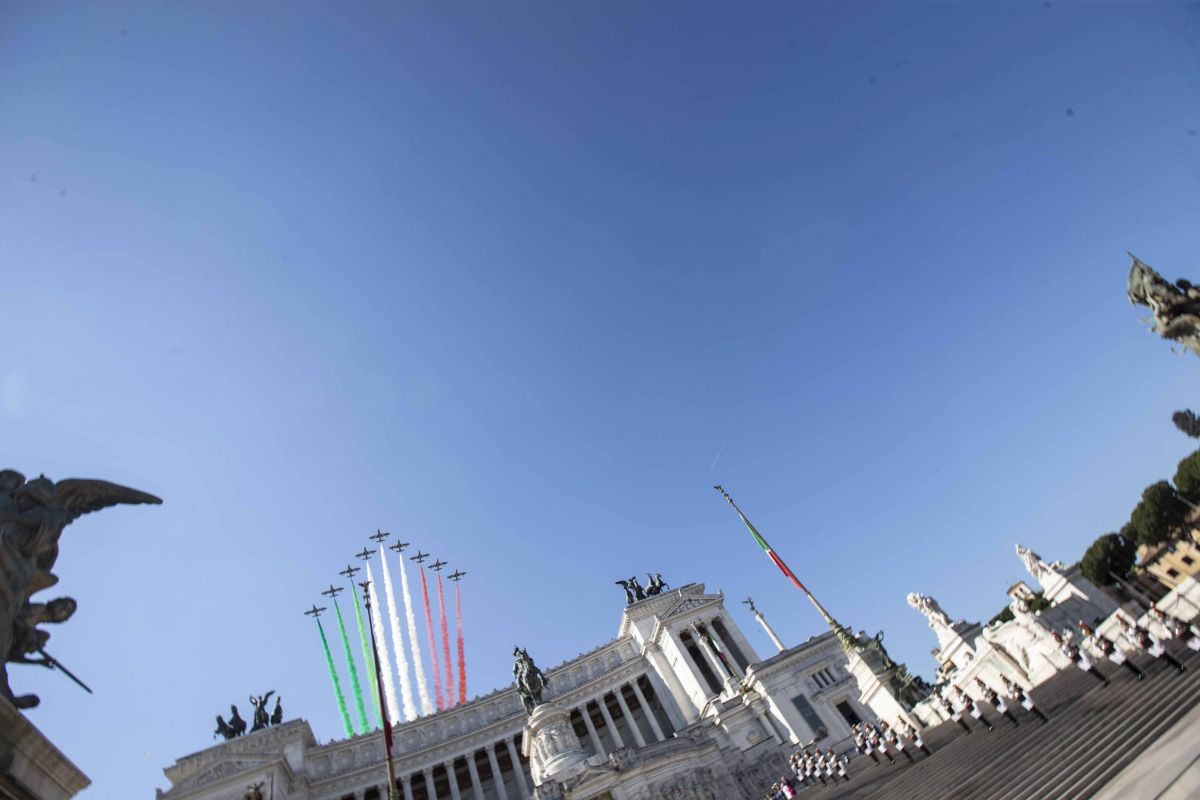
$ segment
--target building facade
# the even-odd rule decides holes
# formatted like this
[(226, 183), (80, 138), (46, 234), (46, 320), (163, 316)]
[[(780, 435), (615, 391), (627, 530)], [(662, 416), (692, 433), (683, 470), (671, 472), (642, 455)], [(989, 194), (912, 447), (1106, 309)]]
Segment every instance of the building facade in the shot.
[[(755, 798), (783, 772), (786, 755), (797, 745), (817, 739), (824, 746), (846, 748), (852, 723), (875, 718), (862, 702), (843, 649), (831, 632), (762, 659), (725, 609), (723, 595), (707, 593), (703, 584), (690, 584), (626, 606), (615, 639), (546, 672), (548, 701), (562, 713), (564, 739), (575, 737), (575, 764), (568, 782), (535, 772), (539, 761), (526, 738), (527, 715), (513, 686), (433, 715), (394, 726), (397, 796), (409, 800), (524, 800), (531, 797), (577, 797), (583, 800), (649, 800), (681, 796), (733, 800)], [(306, 722), (297, 720), (227, 741), (183, 758), (164, 770), (172, 788), (158, 794), (165, 800), (241, 800), (255, 784), (266, 800), (382, 800), (388, 796), (382, 733), (377, 731), (320, 746)]]

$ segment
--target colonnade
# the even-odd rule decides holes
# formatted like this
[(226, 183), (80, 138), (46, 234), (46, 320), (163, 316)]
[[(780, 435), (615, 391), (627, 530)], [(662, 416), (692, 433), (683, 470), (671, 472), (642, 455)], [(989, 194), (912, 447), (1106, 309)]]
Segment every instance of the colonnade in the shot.
[[(534, 788), (528, 763), (520, 753), (520, 732), (475, 751), (397, 778), (398, 796), (404, 800), (527, 800)], [(592, 697), (575, 706), (571, 712), (571, 721), (582, 744), (589, 754), (606, 754), (620, 746), (642, 747), (649, 743), (669, 738), (674, 734), (674, 728), (650, 677), (643, 675)], [(387, 800), (386, 782), (378, 786), (361, 789), (339, 800)]]

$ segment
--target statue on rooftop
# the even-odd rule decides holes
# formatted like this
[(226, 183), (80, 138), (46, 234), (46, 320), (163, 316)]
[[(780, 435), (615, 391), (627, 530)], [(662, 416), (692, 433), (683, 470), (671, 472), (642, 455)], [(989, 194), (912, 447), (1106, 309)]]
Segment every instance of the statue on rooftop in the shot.
[(1067, 566), (1060, 561), (1049, 563), (1045, 562), (1036, 552), (1017, 543), (1015, 551), (1026, 567), (1031, 576), (1041, 582), (1048, 578), (1061, 573)]
[(249, 701), (254, 708), (252, 732), (265, 728), (269, 725), (270, 720), (267, 708), (268, 699), (274, 694), (273, 690), (262, 696), (256, 697), (250, 694)]
[[(152, 495), (104, 481), (85, 479), (67, 479), (55, 482), (43, 476), (27, 481), (22, 474), (13, 470), (0, 470), (0, 694), (21, 709), (38, 705), (39, 698), (32, 694), (15, 696), (10, 687), (6, 666), (9, 661), (41, 664), (70, 674), (43, 651), (50, 634), (38, 629), (37, 625), (50, 622), (61, 623), (75, 613), (76, 601), (65, 597), (45, 603), (30, 602), (32, 595), (59, 582), (52, 571), (58, 556), (60, 538), (65, 528), (79, 516), (119, 504), (159, 504), (162, 500)], [(32, 660), (26, 657), (37, 651), (43, 658)]]
[(632, 605), (635, 601), (634, 594), (628, 580), (619, 580), (614, 583), (621, 586), (625, 591), (626, 595), (627, 605)]
[(908, 604), (913, 608), (919, 611), (926, 617), (931, 628), (948, 628), (952, 625), (951, 621), (934, 598), (920, 593), (910, 593), (907, 597)]
[(635, 601), (639, 601), (646, 598), (646, 593), (635, 575), (630, 577), (628, 580), (629, 586), (634, 595)]
[(517, 689), (527, 714), (531, 714), (536, 707), (544, 702), (543, 697), (543, 692), (548, 682), (544, 675), (524, 648), (514, 647), (513, 653), (516, 659), (513, 669), (513, 674), (516, 680)]
[(1200, 356), (1200, 288), (1183, 279), (1171, 284), (1150, 267), (1131, 254), (1133, 261), (1128, 280), (1128, 298), (1132, 304), (1151, 308), (1154, 323), (1151, 330), (1166, 339), (1177, 342)]

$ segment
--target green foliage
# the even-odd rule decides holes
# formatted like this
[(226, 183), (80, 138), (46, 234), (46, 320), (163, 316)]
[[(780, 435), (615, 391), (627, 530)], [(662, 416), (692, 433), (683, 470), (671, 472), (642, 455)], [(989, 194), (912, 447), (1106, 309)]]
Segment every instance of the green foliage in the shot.
[[(1035, 612), (1041, 611), (1051, 607), (1050, 601), (1045, 598), (1043, 594), (1040, 592), (1031, 597), (1028, 603), (1030, 611)], [(988, 625), (997, 622), (1006, 622), (1014, 619), (1014, 615), (1011, 604), (1005, 606), (1002, 610), (989, 620)]]
[(1124, 579), (1128, 575), (1134, 564), (1136, 545), (1133, 540), (1127, 540), (1117, 533), (1109, 533), (1097, 538), (1084, 554), (1080, 564), (1083, 575), (1098, 586), (1104, 586), (1115, 582), (1110, 573)]
[(998, 622), (1006, 622), (1012, 620), (1014, 617), (1011, 607), (1006, 605), (1003, 609), (990, 620), (989, 620), (988, 625)]
[(1200, 498), (1200, 449), (1180, 461), (1174, 477), (1173, 482), (1178, 492), (1186, 498), (1194, 503)]
[(1049, 600), (1045, 598), (1041, 592), (1039, 592), (1029, 600), (1030, 612), (1038, 612), (1050, 608), (1052, 604)]
[(1187, 507), (1176, 497), (1174, 490), (1168, 482), (1160, 481), (1146, 488), (1139, 503), (1131, 514), (1130, 524), (1135, 532), (1137, 545), (1153, 545), (1167, 540), (1173, 536), (1177, 528), (1182, 524)]
[(1200, 418), (1189, 409), (1175, 412), (1172, 416), (1172, 420), (1177, 428), (1186, 435), (1192, 438), (1200, 438)]

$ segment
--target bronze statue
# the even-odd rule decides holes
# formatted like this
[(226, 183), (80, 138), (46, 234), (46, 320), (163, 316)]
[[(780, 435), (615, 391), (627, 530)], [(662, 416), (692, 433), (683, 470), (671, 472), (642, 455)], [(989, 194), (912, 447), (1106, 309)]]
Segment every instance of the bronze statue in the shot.
[(619, 580), (614, 583), (621, 586), (626, 592), (627, 605), (631, 605), (635, 600), (633, 592), (628, 581), (626, 580)]
[(646, 595), (645, 591), (638, 581), (636, 576), (631, 576), (629, 579), (629, 583), (630, 587), (633, 592), (636, 602), (646, 598)]
[(654, 596), (660, 594), (667, 589), (665, 581), (662, 578), (661, 573), (647, 573), (648, 583), (645, 592), (647, 596)]
[(258, 782), (258, 783), (248, 786), (243, 796), (242, 800), (265, 800), (262, 791), (262, 787), (264, 786), (264, 782)]
[(269, 716), (267, 710), (267, 703), (269, 699), (274, 693), (273, 689), (265, 695), (257, 697), (250, 695), (250, 703), (254, 707), (253, 724), (251, 728), (251, 733), (267, 727), (269, 723)]
[(516, 658), (513, 670), (518, 692), (521, 697), (523, 705), (527, 714), (531, 714), (536, 707), (543, 703), (543, 690), (548, 684), (545, 677), (524, 648), (514, 647), (513, 653)]
[(1151, 309), (1154, 324), (1151, 330), (1166, 339), (1178, 342), (1196, 354), (1200, 356), (1200, 288), (1183, 279), (1178, 280), (1174, 285), (1165, 280), (1153, 269), (1130, 254), (1133, 261), (1128, 280), (1128, 297), (1131, 304), (1145, 306)]
[[(59, 539), (67, 526), (81, 515), (119, 504), (158, 504), (162, 501), (153, 495), (103, 481), (84, 479), (66, 479), (56, 483), (42, 476), (27, 482), (22, 474), (13, 470), (1, 470), (0, 475), (0, 656), (0, 693), (21, 709), (38, 705), (39, 697), (32, 695), (14, 696), (9, 684), (6, 663), (13, 660), (63, 669), (42, 651), (49, 634), (36, 630), (39, 623), (65, 621), (75, 611), (75, 600), (62, 598), (43, 604), (30, 602), (31, 595), (58, 582), (52, 571), (58, 556)], [(40, 651), (44, 659), (31, 661), (24, 656)]]
[(280, 696), (276, 696), (276, 703), (273, 711), (271, 715), (270, 724), (273, 726), (278, 725), (282, 723), (283, 713)]
[(217, 728), (214, 732), (214, 738), (219, 735), (223, 737), (225, 740), (229, 740), (233, 738), (237, 735), (234, 731), (234, 729), (227, 724), (221, 715), (216, 715)]
[(241, 718), (236, 706), (231, 704), (230, 708), (231, 712), (229, 723), (230, 730), (233, 731), (233, 736), (242, 736), (246, 731), (246, 722)]

